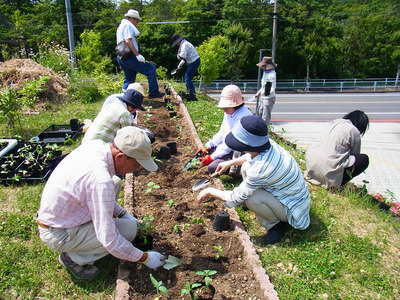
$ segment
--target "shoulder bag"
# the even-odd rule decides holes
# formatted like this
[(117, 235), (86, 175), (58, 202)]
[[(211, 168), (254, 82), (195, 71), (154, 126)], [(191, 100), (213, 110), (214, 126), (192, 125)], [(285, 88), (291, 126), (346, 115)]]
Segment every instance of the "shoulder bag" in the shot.
[(125, 42), (126, 41), (121, 41), (123, 42), (118, 43), (116, 47), (115, 48), (117, 54), (120, 58), (121, 60), (125, 60), (127, 59), (133, 54), (131, 50)]

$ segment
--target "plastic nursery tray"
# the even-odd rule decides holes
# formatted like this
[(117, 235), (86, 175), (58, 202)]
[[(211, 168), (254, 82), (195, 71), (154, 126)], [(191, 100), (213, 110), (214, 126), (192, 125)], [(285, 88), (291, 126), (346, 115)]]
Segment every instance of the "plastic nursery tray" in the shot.
[(0, 184), (19, 183), (24, 182), (33, 184), (41, 182), (48, 179), (53, 170), (64, 157), (62, 153), (54, 155), (54, 159), (49, 162), (46, 168), (39, 172), (33, 172), (31, 177), (25, 177), (19, 174), (21, 170), (26, 168), (24, 164), (25, 158), (19, 156), (18, 150), (23, 147), (30, 144), (33, 145), (39, 145), (44, 146), (45, 143), (18, 142), (16, 147), (15, 147), (4, 156), (0, 158), (0, 169), (4, 170), (3, 166), (8, 165), (8, 157), (12, 154), (16, 165), (12, 167), (10, 166), (6, 169), (10, 171), (8, 174), (0, 174)]
[(8, 152), (18, 144), (18, 141), (15, 139), (0, 139), (0, 143), (6, 142), (9, 144), (6, 147), (0, 150), (0, 157), (4, 156)]
[(73, 131), (71, 130), (71, 126), (69, 124), (55, 125), (53, 124), (43, 131), (38, 135), (39, 141), (46, 143), (64, 143), (67, 138), (67, 134), (71, 139), (75, 140), (76, 137), (78, 133), (78, 131)]

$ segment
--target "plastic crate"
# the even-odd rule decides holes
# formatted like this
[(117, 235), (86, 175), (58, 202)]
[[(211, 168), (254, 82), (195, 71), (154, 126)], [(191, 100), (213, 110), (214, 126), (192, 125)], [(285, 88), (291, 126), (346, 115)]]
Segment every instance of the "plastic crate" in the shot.
[(45, 143), (64, 143), (67, 138), (67, 134), (71, 139), (75, 140), (76, 137), (79, 131), (73, 131), (71, 130), (71, 126), (69, 124), (65, 124), (57, 125), (53, 124), (47, 128), (38, 135), (38, 140)]

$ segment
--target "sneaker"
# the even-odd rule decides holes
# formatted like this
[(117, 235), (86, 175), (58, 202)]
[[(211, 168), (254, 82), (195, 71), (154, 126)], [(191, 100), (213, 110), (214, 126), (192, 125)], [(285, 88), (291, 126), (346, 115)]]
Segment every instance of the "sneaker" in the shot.
[(268, 245), (272, 245), (280, 241), (281, 241), (282, 238), (288, 227), (288, 223), (284, 222), (280, 222), (275, 225), (275, 226), (268, 230), (268, 231), (265, 238), (265, 243)]
[(60, 264), (70, 271), (73, 276), (78, 279), (84, 279), (86, 280), (94, 278), (102, 271), (99, 268), (94, 265), (86, 265), (82, 266), (76, 263), (70, 258), (66, 256), (65, 252), (64, 252), (60, 254), (59, 259)]
[(187, 100), (188, 98), (188, 94), (183, 91), (181, 91), (177, 94), (184, 100)]
[(160, 92), (156, 94), (149, 94), (149, 98), (160, 98), (165, 96), (165, 93)]

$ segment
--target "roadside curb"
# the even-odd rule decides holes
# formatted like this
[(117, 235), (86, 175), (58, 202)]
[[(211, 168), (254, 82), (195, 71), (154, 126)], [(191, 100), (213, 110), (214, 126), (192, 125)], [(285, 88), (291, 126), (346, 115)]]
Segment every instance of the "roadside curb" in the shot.
[[(278, 294), (275, 290), (273, 285), (270, 281), (265, 269), (262, 266), (262, 264), (250, 239), (235, 209), (230, 207), (228, 210), (233, 224), (236, 232), (244, 248), (244, 250), (249, 265), (253, 271), (253, 273), (260, 286), (260, 290), (263, 291), (264, 298), (270, 300), (275, 300), (279, 299)], [(203, 146), (190, 116), (184, 103), (181, 98), (176, 92), (171, 84), (170, 89), (178, 101), (179, 106), (180, 110), (188, 125), (197, 145), (199, 148)], [(221, 182), (218, 177), (218, 182), (221, 188), (224, 188)]]

